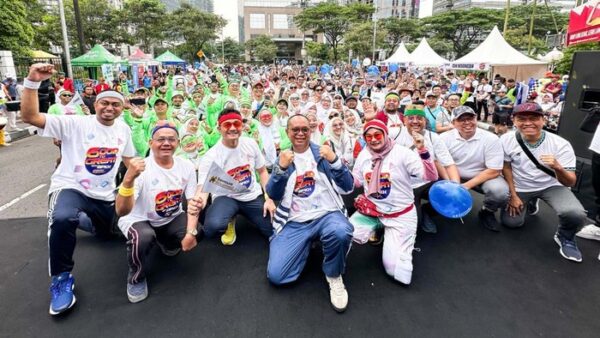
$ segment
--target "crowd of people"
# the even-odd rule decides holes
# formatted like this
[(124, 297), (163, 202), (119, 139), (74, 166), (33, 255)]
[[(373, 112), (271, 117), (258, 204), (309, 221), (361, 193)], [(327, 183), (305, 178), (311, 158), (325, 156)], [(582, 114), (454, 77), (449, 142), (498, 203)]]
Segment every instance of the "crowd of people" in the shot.
[[(498, 74), (490, 81), (483, 75), (405, 69), (374, 74), (345, 64), (321, 74), (306, 67), (286, 65), (257, 67), (244, 65), (217, 67), (209, 62), (202, 69), (169, 69), (152, 77), (147, 73), (137, 87), (122, 73), (117, 87), (89, 82), (84, 85), (81, 105), (68, 105), (76, 93), (63, 76), (57, 102), (45, 114), (37, 94), (40, 86), (54, 76), (53, 65), (34, 64), (24, 82), (21, 109), (23, 121), (38, 127), (40, 136), (53, 138), (60, 147), (61, 159), (51, 179), (49, 204), (50, 314), (63, 313), (75, 304), (73, 268), (76, 228), (110, 238), (114, 221), (127, 241), (127, 298), (135, 304), (148, 296), (146, 256), (156, 244), (168, 257), (194, 249), (202, 235), (209, 240), (218, 236), (225, 246), (236, 243), (236, 216), (243, 215), (268, 242), (267, 279), (276, 286), (298, 280), (313, 246), (321, 244), (324, 256), (322, 268), (329, 286), (331, 304), (336, 311), (345, 311), (349, 295), (342, 280), (351, 243), (382, 244), (382, 263), (386, 273), (401, 284), (410, 284), (413, 272), (412, 252), (419, 229), (436, 234), (435, 211), (428, 201), (428, 190), (438, 180), (449, 180), (484, 195), (482, 205), (476, 208), (480, 225), (491, 231), (525, 226), (527, 215), (537, 215), (541, 199), (558, 215), (559, 224), (554, 237), (562, 257), (575, 262), (583, 261), (575, 237), (600, 240), (600, 223), (587, 225), (586, 211), (569, 188), (576, 183), (576, 155), (568, 141), (546, 129), (564, 88), (554, 73), (540, 88), (541, 100), (533, 93), (518, 99), (519, 84)], [(600, 154), (600, 135), (596, 132), (591, 150)], [(494, 133), (477, 125), (492, 118)], [(600, 196), (598, 176), (593, 183)]]

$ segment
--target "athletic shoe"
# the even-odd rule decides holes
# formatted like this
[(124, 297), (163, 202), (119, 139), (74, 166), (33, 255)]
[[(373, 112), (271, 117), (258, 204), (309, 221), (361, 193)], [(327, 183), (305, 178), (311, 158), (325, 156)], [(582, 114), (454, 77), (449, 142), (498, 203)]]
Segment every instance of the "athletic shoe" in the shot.
[(535, 198), (528, 201), (527, 206), (527, 210), (528, 214), (533, 216), (539, 213), (539, 198)]
[(486, 209), (481, 209), (478, 214), (479, 219), (481, 224), (487, 229), (494, 232), (498, 232), (500, 231), (500, 227), (498, 222), (496, 219), (494, 212), (492, 212)]
[(165, 256), (169, 256), (170, 257), (175, 256), (181, 252), (181, 248), (180, 247), (173, 249), (169, 249), (159, 241), (157, 240), (156, 242), (161, 251)]
[(562, 256), (566, 259), (576, 262), (582, 262), (582, 255), (576, 244), (575, 240), (569, 240), (560, 235), (557, 232), (554, 236), (555, 242), (559, 245), (560, 249), (559, 251)]
[(95, 234), (95, 228), (92, 221), (88, 215), (84, 212), (83, 211), (78, 213), (78, 220), (79, 220), (77, 228), (83, 231), (93, 234)]
[(600, 241), (600, 227), (597, 226), (593, 224), (591, 224), (584, 226), (576, 235), (576, 236), (581, 238)]
[(347, 307), (348, 301), (348, 295), (341, 275), (337, 277), (330, 277), (326, 276), (326, 279), (329, 284), (330, 292), (330, 300), (333, 307), (335, 311), (340, 312), (340, 313), (345, 311)]
[(384, 233), (382, 230), (384, 229), (376, 229), (372, 234), (368, 240), (369, 245), (378, 246), (382, 244), (384, 239)]
[(73, 292), (74, 288), (74, 278), (68, 271), (52, 277), (50, 289), (51, 295), (51, 301), (49, 311), (50, 315), (58, 315), (70, 309), (76, 303), (76, 298)]
[(424, 232), (433, 234), (437, 233), (437, 227), (436, 225), (431, 218), (427, 213), (424, 212), (422, 213), (423, 217), (421, 227)]
[(232, 245), (235, 243), (236, 239), (236, 234), (235, 227), (236, 223), (235, 219), (232, 219), (228, 224), (225, 232), (221, 237), (221, 241), (223, 245), (228, 245), (226, 246)]
[(128, 298), (131, 303), (137, 303), (142, 301), (148, 297), (148, 289), (146, 280), (144, 279), (143, 281), (133, 284), (128, 282), (127, 285), (127, 294)]

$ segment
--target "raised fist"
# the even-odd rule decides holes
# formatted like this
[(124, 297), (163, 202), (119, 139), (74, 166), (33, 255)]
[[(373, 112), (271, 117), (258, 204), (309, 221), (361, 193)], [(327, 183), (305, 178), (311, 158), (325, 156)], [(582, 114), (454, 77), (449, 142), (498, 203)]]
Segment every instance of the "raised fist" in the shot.
[(145, 169), (145, 163), (144, 159), (140, 158), (134, 158), (130, 160), (128, 168), (126, 173), (125, 176), (131, 179), (134, 179), (138, 177)]
[(416, 148), (420, 150), (421, 149), (424, 147), (425, 143), (423, 135), (415, 131), (413, 131), (412, 134), (414, 144)]
[(320, 148), (320, 156), (324, 158), (329, 162), (331, 163), (336, 159), (336, 155), (329, 144), (323, 144)]
[(30, 66), (29, 73), (27, 78), (32, 81), (36, 82), (40, 82), (49, 79), (55, 72), (54, 65), (50, 64), (37, 63)]
[(286, 169), (290, 166), (294, 159), (294, 152), (288, 149), (281, 152), (279, 158), (279, 164), (280, 168), (285, 169)]

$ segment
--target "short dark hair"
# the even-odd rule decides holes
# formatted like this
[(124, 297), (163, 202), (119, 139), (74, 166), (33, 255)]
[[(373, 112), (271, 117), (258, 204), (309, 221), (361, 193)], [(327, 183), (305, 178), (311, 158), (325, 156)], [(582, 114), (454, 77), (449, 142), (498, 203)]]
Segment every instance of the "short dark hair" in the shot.
[(301, 117), (305, 119), (310, 123), (310, 121), (306, 115), (300, 114), (296, 114), (289, 117), (286, 125), (286, 129), (288, 129), (290, 124), (290, 122), (293, 118), (297, 117)]

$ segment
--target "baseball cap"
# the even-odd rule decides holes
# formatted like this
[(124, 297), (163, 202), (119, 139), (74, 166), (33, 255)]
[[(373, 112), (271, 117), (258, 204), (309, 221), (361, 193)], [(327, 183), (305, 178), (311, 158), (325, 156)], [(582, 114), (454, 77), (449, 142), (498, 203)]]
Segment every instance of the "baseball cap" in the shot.
[(524, 113), (533, 113), (541, 115), (545, 115), (543, 109), (537, 103), (529, 102), (525, 102), (527, 103), (520, 104), (515, 106), (513, 110), (513, 115)]
[(468, 106), (460, 106), (452, 110), (452, 120), (455, 120), (465, 114), (469, 114), (475, 116), (476, 116), (476, 114), (472, 108)]
[(427, 91), (425, 95), (425, 97), (438, 97), (431, 91)]

